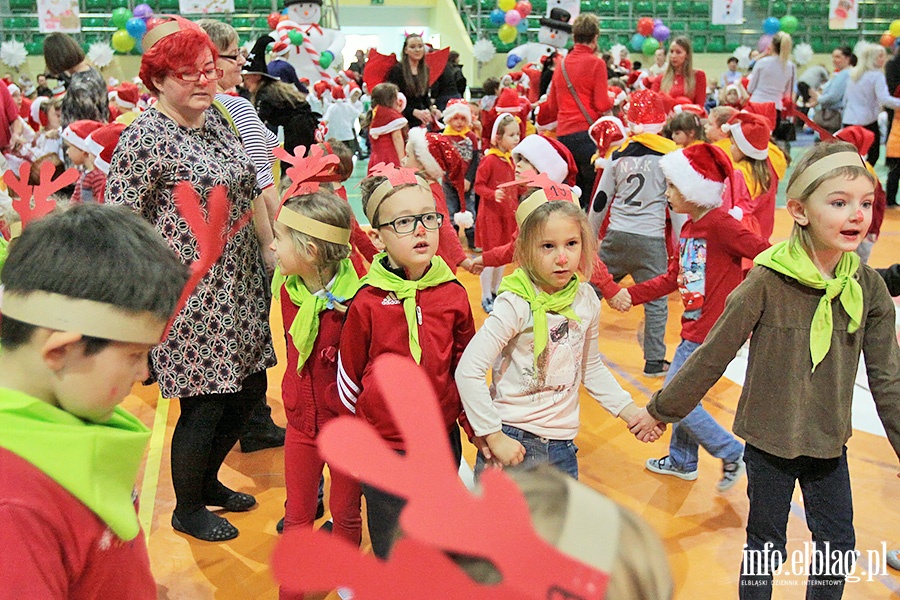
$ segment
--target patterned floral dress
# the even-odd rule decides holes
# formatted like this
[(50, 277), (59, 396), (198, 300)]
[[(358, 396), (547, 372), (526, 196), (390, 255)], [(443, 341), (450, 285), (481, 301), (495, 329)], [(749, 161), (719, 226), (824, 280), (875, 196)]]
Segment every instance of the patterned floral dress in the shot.
[[(228, 242), (222, 256), (202, 280), (175, 321), (167, 339), (151, 352), (151, 372), (166, 398), (238, 392), (244, 378), (276, 364), (269, 325), (269, 301), (268, 282), (254, 228), (248, 223)], [(232, 225), (251, 209), (253, 200), (258, 194), (254, 165), (225, 120), (215, 108), (209, 108), (203, 128), (195, 129), (181, 126), (155, 109), (147, 110), (123, 132), (112, 160), (106, 191), (106, 203), (128, 205), (151, 223), (184, 262), (189, 264), (197, 259), (197, 241), (176, 207), (173, 194), (176, 182), (189, 181), (204, 200), (215, 185), (226, 185), (232, 206), (229, 220)]]

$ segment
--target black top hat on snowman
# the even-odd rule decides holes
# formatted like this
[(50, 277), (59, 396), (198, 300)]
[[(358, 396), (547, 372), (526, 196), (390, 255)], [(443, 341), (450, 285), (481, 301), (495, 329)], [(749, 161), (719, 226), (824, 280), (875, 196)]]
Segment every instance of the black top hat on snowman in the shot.
[(324, 5), (322, 0), (284, 0), (283, 4), (286, 7), (291, 5), (303, 3), (310, 4), (315, 4), (320, 6)]
[(568, 33), (572, 33), (573, 28), (569, 22), (571, 18), (571, 14), (567, 11), (561, 8), (552, 8), (548, 17), (540, 19), (540, 26), (547, 27)]

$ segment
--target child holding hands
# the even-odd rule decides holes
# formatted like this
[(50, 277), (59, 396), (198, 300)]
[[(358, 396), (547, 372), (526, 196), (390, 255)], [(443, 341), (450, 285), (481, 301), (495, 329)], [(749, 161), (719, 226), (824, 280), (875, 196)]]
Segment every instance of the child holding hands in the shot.
[(865, 353), (869, 386), (890, 443), (900, 458), (900, 350), (896, 340), (893, 303), (879, 274), (861, 263), (854, 251), (866, 234), (871, 218), (875, 182), (854, 146), (841, 142), (813, 146), (799, 162), (787, 185), (787, 209), (795, 223), (791, 238), (758, 255), (746, 280), (729, 297), (723, 314), (703, 344), (666, 387), (656, 394), (631, 429), (640, 436), (659, 421), (674, 422), (688, 415), (723, 372), (752, 331), (747, 374), (735, 416), (734, 431), (746, 440), (745, 455), (750, 505), (746, 549), (761, 556), (755, 565), (741, 569), (740, 598), (771, 598), (772, 576), (785, 554), (787, 524), (795, 483), (800, 480), (808, 524), (819, 550), (830, 544), (830, 553), (810, 566), (808, 598), (840, 598), (846, 576), (852, 567), (855, 538), (846, 444), (852, 432), (851, 411), (854, 383), (861, 351)]

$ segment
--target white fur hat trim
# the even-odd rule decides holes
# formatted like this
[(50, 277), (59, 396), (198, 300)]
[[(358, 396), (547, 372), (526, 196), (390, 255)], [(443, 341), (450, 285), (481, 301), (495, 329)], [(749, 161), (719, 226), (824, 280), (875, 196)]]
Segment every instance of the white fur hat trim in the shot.
[(512, 150), (513, 156), (519, 155), (526, 159), (540, 172), (545, 174), (553, 181), (561, 183), (565, 180), (568, 174), (568, 165), (559, 153), (546, 139), (539, 135), (528, 135)]
[(429, 150), (426, 135), (426, 129), (421, 127), (417, 127), (409, 129), (408, 145), (417, 162), (421, 165), (430, 178), (436, 181), (440, 181), (444, 173), (443, 171)]
[(725, 185), (724, 183), (704, 178), (700, 173), (696, 171), (684, 154), (681, 150), (665, 154), (659, 161), (659, 165), (667, 179), (681, 192), (687, 202), (705, 208), (715, 208), (722, 205), (722, 197)]

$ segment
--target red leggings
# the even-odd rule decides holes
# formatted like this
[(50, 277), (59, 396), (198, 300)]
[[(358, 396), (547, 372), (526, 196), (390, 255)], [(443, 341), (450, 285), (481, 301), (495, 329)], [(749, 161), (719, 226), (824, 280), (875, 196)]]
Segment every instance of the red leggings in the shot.
[[(285, 478), (287, 497), (285, 512), (285, 530), (295, 527), (313, 527), (318, 501), (317, 492), (325, 461), (320, 457), (315, 440), (288, 424), (285, 442)], [(361, 509), (360, 502), (361, 494), (358, 482), (345, 474), (331, 469), (331, 479), (329, 505), (333, 520), (333, 533), (355, 544), (359, 545), (361, 538)]]

